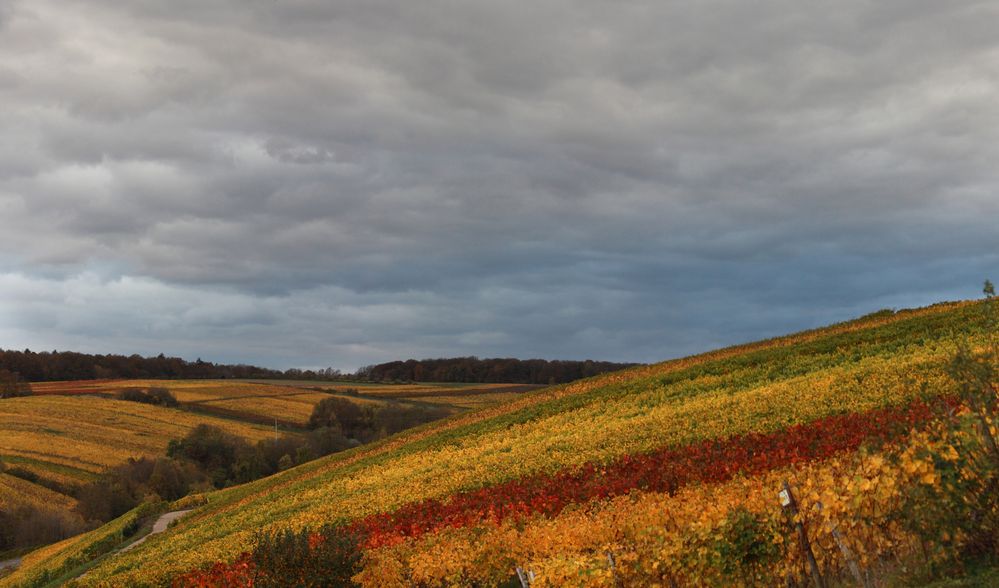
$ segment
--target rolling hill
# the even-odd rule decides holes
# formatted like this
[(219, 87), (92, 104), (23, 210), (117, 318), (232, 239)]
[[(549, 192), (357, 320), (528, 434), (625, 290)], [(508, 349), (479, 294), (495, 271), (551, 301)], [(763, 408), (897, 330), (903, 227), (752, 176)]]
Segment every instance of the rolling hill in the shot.
[[(120, 535), (121, 521), (32, 554), (0, 586), (37, 586), (81, 566), (95, 566), (76, 582), (82, 586), (239, 584), (252, 574), (254, 563), (246, 554), (260, 529), (316, 529), (324, 523), (338, 523), (358, 541), (362, 557), (354, 580), (364, 586), (502, 585), (511, 581), (514, 568), (522, 568), (532, 586), (773, 584), (808, 579), (794, 532), (787, 530), (777, 493), (785, 479), (795, 491), (819, 570), (828, 575), (896, 573), (910, 557), (929, 559), (926, 536), (905, 525), (906, 505), (934, 489), (974, 445), (969, 436), (946, 438), (933, 434), (936, 415), (954, 413), (958, 388), (944, 370), (960, 339), (981, 347), (991, 332), (981, 318), (981, 303), (948, 303), (917, 310), (885, 311), (847, 323), (542, 389), (505, 403), (449, 418), (243, 485), (207, 495), (208, 502), (168, 531), (125, 553), (104, 558), (94, 546)], [(929, 542), (947, 554), (959, 537), (948, 535)]]
[(92, 479), (98, 474), (131, 458), (163, 456), (170, 440), (182, 438), (199, 424), (213, 425), (252, 443), (273, 435), (274, 428), (151, 405), (92, 396), (66, 396), (50, 395), (6, 399), (0, 402), (0, 461), (37, 475), (42, 485), (22, 480), (15, 482), (10, 474), (0, 474), (0, 483), (16, 487), (16, 491), (6, 492), (0, 500), (9, 507), (42, 502), (69, 507), (74, 502), (68, 495), (52, 501), (53, 492), (46, 487), (65, 488), (67, 493), (75, 486)]
[[(0, 460), (8, 467), (17, 469), (21, 477), (0, 471), (0, 509), (12, 510), (25, 505), (73, 509), (73, 490), (110, 468), (126, 462), (130, 458), (164, 456), (169, 441), (181, 438), (198, 425), (213, 425), (251, 443), (274, 436), (274, 424), (279, 422), (283, 433), (303, 430), (316, 403), (333, 395), (359, 405), (383, 405), (396, 402), (441, 406), (454, 413), (494, 404), (516, 397), (533, 386), (475, 384), (471, 385), (437, 384), (398, 385), (360, 384), (361, 392), (339, 393), (346, 387), (325, 382), (289, 382), (214, 380), (85, 380), (37, 383), (32, 385), (33, 395), (0, 401)], [(144, 389), (152, 387), (167, 388), (181, 404), (177, 409), (117, 400), (120, 391), (132, 388)]]
[(34, 383), (31, 388), (36, 396), (82, 396), (91, 395), (111, 397), (126, 389), (158, 387), (168, 389), (183, 407), (192, 411), (263, 424), (273, 424), (275, 420), (285, 427), (300, 428), (305, 426), (315, 405), (332, 394), (359, 404), (382, 404), (392, 401), (429, 404), (443, 407), (455, 413), (474, 408), (479, 408), (512, 399), (538, 386), (501, 384), (383, 384), (310, 381), (223, 380), (90, 380)]

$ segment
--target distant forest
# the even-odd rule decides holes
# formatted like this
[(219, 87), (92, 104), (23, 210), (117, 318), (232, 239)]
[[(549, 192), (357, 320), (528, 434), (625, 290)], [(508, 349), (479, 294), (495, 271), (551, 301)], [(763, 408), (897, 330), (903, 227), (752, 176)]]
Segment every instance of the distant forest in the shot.
[(482, 383), (556, 384), (568, 382), (608, 372), (616, 371), (637, 365), (632, 363), (617, 363), (587, 360), (583, 361), (551, 361), (539, 359), (524, 360), (509, 358), (480, 359), (475, 357), (397, 361), (361, 368), (356, 375), (359, 379), (375, 381), (455, 382)]
[(638, 365), (597, 361), (550, 361), (538, 359), (523, 360), (508, 358), (481, 359), (474, 357), (397, 361), (363, 367), (354, 374), (346, 374), (332, 368), (313, 370), (290, 369), (282, 371), (247, 365), (216, 364), (199, 359), (193, 362), (161, 354), (154, 357), (111, 355), (96, 355), (65, 351), (39, 352), (0, 349), (0, 370), (6, 370), (29, 382), (98, 379), (286, 379), (390, 382), (394, 381), (541, 384), (561, 383)]
[(192, 362), (161, 354), (155, 357), (112, 355), (96, 355), (65, 351), (42, 352), (7, 350), (0, 349), (0, 370), (7, 370), (30, 382), (96, 379), (203, 379), (226, 378), (309, 378), (324, 379), (327, 375), (340, 374), (335, 370), (326, 370), (304, 372), (300, 370), (289, 370), (285, 372), (246, 365), (232, 365), (216, 364), (199, 360)]

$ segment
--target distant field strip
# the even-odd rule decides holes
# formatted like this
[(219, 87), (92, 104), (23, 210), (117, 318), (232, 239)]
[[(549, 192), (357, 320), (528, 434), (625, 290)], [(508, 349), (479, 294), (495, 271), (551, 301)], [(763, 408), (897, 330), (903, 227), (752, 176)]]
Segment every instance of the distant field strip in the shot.
[(122, 380), (75, 380), (71, 381), (41, 382), (31, 383), (32, 392), (36, 395), (59, 394), (57, 395), (76, 394), (85, 394), (108, 393), (115, 391)]
[[(380, 384), (343, 382), (236, 380), (137, 380), (68, 381), (36, 383), (31, 386), (36, 395), (97, 395), (112, 396), (125, 389), (158, 387), (168, 389), (180, 403), (202, 412), (263, 424), (272, 423), (275, 419), (283, 425), (300, 428), (305, 426), (314, 406), (323, 399), (335, 394), (358, 404), (379, 404), (391, 401), (416, 402), (441, 406), (459, 412), (490, 407), (516, 398), (538, 386), (501, 384)], [(341, 394), (348, 390), (356, 390), (356, 394)]]
[(134, 457), (164, 455), (169, 440), (181, 438), (197, 425), (211, 424), (253, 442), (274, 435), (270, 428), (167, 408), (90, 396), (77, 397), (52, 395), (16, 398), (0, 401), (0, 459), (9, 456), (31, 460), (35, 466), (57, 470), (62, 466), (64, 474), (74, 469), (97, 473)]
[(73, 498), (20, 478), (6, 473), (0, 473), (0, 510), (10, 511), (25, 506), (40, 508), (57, 508), (70, 509), (74, 507), (76, 502)]
[[(416, 401), (451, 408), (456, 412), (468, 410), (475, 410), (497, 405), (516, 399), (527, 393), (545, 387), (540, 385), (474, 383), (470, 384), (452, 383), (427, 383), (399, 384), (310, 381), (309, 380), (280, 382), (282, 386), (287, 386), (343, 392), (347, 390), (355, 390), (359, 396), (349, 396), (353, 399), (360, 397), (393, 400)], [(259, 380), (253, 380), (252, 383), (264, 383)]]

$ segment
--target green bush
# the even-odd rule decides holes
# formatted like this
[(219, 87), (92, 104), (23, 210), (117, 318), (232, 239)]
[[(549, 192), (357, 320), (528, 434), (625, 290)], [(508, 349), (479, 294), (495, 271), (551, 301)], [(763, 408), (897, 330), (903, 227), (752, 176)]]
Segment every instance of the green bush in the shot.
[(153, 387), (146, 390), (135, 388), (127, 388), (120, 391), (116, 397), (120, 400), (143, 403), (168, 407), (177, 407), (179, 404), (175, 397), (168, 389), (159, 387)]
[(719, 568), (725, 576), (734, 579), (744, 579), (764, 577), (765, 568), (779, 559), (782, 554), (780, 545), (775, 543), (773, 539), (779, 534), (779, 522), (751, 512), (740, 506), (729, 513), (720, 531), (720, 537), (715, 543), (714, 549)]

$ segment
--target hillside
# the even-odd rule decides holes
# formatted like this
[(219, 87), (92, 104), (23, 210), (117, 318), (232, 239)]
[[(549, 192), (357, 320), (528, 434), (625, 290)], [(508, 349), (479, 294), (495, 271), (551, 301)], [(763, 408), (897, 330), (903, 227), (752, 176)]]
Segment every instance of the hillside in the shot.
[[(295, 464), (424, 422), (516, 397), (531, 386), (438, 384), (398, 385), (358, 384), (363, 391), (316, 381), (257, 381), (213, 380), (76, 380), (32, 384), (32, 396), (0, 399), (0, 555), (19, 552), (26, 546), (42, 545), (67, 537), (124, 512), (147, 497), (166, 492), (171, 499), (210, 484), (220, 486), (261, 477), (277, 470), (279, 458), (286, 453)], [(245, 444), (234, 447), (230, 464), (201, 462), (195, 471), (176, 461), (164, 461), (169, 443), (184, 438), (202, 424), (219, 428)], [(339, 432), (331, 437), (306, 429), (316, 404), (332, 399), (359, 407), (352, 420), (339, 422)], [(169, 407), (119, 399), (124, 394), (140, 399), (148, 389), (168, 390)]]
[[(84, 380), (38, 383), (32, 384), (33, 396), (7, 399), (0, 402), (0, 461), (38, 478), (32, 482), (0, 471), (0, 508), (10, 510), (22, 505), (49, 505), (67, 509), (73, 506), (72, 490), (108, 469), (134, 458), (164, 456), (169, 441), (182, 438), (198, 425), (213, 425), (251, 443), (273, 437), (275, 421), (284, 432), (304, 429), (315, 405), (325, 398), (338, 397), (359, 405), (379, 407), (398, 402), (440, 407), (452, 413), (491, 405), (520, 396), (530, 386), (430, 384), (404, 385), (358, 384), (360, 392), (338, 393), (346, 387), (325, 382), (285, 382), (214, 380)], [(180, 403), (179, 409), (115, 400), (123, 389), (167, 388)]]
[[(273, 428), (156, 406), (89, 396), (74, 397), (53, 395), (15, 398), (0, 401), (0, 458), (5, 463), (33, 473), (47, 486), (70, 489), (93, 478), (98, 474), (131, 458), (163, 456), (170, 440), (182, 438), (198, 425), (213, 425), (252, 443), (273, 436)], [(0, 484), (15, 485), (17, 491), (5, 492), (0, 502), (9, 507), (40, 502), (71, 507), (73, 499), (66, 495), (53, 502), (51, 489), (22, 480), (13, 481), (9, 474), (0, 474)]]
[[(534, 585), (642, 585), (649, 582), (724, 583), (726, 578), (751, 578), (762, 584), (792, 576), (805, 578), (791, 538), (776, 527), (781, 511), (775, 499), (782, 480), (789, 479), (808, 513), (821, 500), (825, 519), (839, 523), (865, 567), (914, 550), (914, 534), (885, 519), (908, 492), (902, 471), (933, 482), (936, 467), (916, 453), (921, 437), (907, 435), (930, 419), (932, 398), (951, 398), (957, 388), (942, 370), (959, 337), (981, 344), (986, 333), (978, 304), (957, 303), (895, 313), (887, 312), (826, 328), (610, 374), (534, 392), (501, 405), (461, 415), (208, 496), (208, 503), (165, 533), (124, 554), (105, 559), (78, 581), (80, 585), (160, 585), (204, 565), (237, 561), (261, 528), (315, 528), (326, 522), (343, 522), (360, 540), (364, 555), (356, 580), (365, 586), (498, 584), (510, 580), (515, 565), (531, 570)], [(87, 549), (113, 531), (108, 527), (26, 556), (21, 570), (0, 582), (0, 586), (39, 585), (40, 579), (87, 560)], [(819, 565), (829, 573), (849, 567), (825, 525), (809, 526)], [(741, 552), (732, 530), (768, 537), (761, 552)], [(188, 579), (194, 584), (247, 570), (244, 559), (239, 565)], [(884, 455), (856, 451), (861, 445), (884, 449)]]
[(394, 401), (440, 406), (454, 413), (473, 408), (479, 408), (512, 399), (533, 387), (502, 384), (383, 384), (310, 381), (223, 380), (85, 380), (35, 383), (30, 386), (36, 396), (78, 396), (92, 395), (112, 397), (129, 388), (164, 388), (170, 391), (183, 408), (196, 412), (216, 415), (253, 423), (272, 424), (276, 421), (285, 427), (300, 428), (305, 426), (316, 404), (332, 395), (347, 399), (358, 404), (380, 405)]

